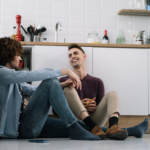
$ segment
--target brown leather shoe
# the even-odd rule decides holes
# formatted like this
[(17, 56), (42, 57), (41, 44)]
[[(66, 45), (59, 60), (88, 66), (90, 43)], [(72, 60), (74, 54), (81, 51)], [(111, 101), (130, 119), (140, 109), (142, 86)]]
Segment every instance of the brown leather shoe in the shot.
[(91, 131), (93, 134), (98, 136), (102, 139), (106, 138), (106, 134), (105, 133), (99, 126), (95, 126)]
[(118, 125), (113, 125), (112, 127), (107, 129), (106, 134), (107, 137), (113, 139), (119, 140), (123, 140), (127, 138), (128, 136), (128, 132), (126, 130), (122, 129), (119, 128)]

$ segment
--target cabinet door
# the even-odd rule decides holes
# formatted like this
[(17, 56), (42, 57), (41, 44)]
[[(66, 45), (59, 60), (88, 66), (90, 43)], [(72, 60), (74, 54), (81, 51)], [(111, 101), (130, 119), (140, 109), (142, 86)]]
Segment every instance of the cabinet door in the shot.
[(67, 68), (69, 67), (67, 55), (67, 51), (66, 47), (62, 47), (56, 46), (58, 47), (52, 46), (34, 46), (32, 50), (32, 69), (35, 70), (39, 69), (46, 68), (58, 69)]
[[(45, 68), (61, 69), (64, 68), (71, 68), (70, 64), (69, 66), (68, 51), (67, 46), (34, 46), (32, 49), (32, 70), (35, 70)], [(92, 48), (83, 47), (87, 55), (87, 62), (86, 60), (87, 71), (90, 73), (92, 73)]]
[(148, 102), (149, 107), (148, 114), (150, 114), (150, 51), (148, 51), (148, 71), (149, 83), (149, 104)]
[(93, 48), (93, 74), (96, 76), (101, 78), (104, 82), (105, 88), (105, 92), (112, 91), (112, 90), (117, 92), (120, 100), (120, 113), (123, 115), (147, 115), (148, 113), (148, 56), (148, 50), (143, 49), (139, 49), (111, 48)]

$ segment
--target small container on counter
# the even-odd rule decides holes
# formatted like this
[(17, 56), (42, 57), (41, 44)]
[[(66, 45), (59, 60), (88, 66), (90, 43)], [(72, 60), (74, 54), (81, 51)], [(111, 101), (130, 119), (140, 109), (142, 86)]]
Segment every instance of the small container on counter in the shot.
[(125, 44), (126, 41), (125, 36), (123, 31), (120, 31), (116, 39), (116, 44)]
[(89, 34), (88, 32), (87, 43), (100, 43), (99, 36), (100, 35), (96, 32), (90, 32)]

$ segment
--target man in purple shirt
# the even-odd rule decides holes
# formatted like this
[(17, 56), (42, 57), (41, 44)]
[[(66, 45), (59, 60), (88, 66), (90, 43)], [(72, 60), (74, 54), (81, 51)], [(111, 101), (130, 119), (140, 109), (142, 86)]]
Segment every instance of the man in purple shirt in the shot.
[[(97, 105), (99, 104), (104, 96), (104, 88), (103, 81), (100, 79), (92, 76), (88, 74), (81, 80), (82, 85), (82, 89), (80, 90), (76, 88), (76, 90), (81, 100), (87, 98), (91, 98), (89, 99), (95, 98), (96, 104)], [(65, 83), (66, 85), (68, 81), (71, 81), (67, 79), (69, 78), (68, 77), (64, 77), (60, 79), (60, 81)], [(89, 112), (93, 112), (93, 110), (90, 110), (89, 106), (88, 109)]]
[[(128, 134), (133, 136), (140, 137), (141, 135), (142, 134), (138, 135), (135, 132), (137, 128), (128, 128), (128, 130), (120, 129), (118, 125), (119, 117), (118, 98), (116, 92), (113, 91), (108, 93), (104, 94), (104, 86), (102, 80), (96, 77), (90, 76), (92, 75), (87, 74), (85, 65), (86, 55), (84, 51), (80, 46), (76, 44), (73, 44), (68, 47), (69, 51), (68, 53), (69, 61), (72, 67), (74, 72), (78, 75), (81, 80), (82, 85), (82, 89), (77, 89), (74, 84), (68, 77), (64, 77), (60, 79), (61, 84), (64, 89), (64, 92), (70, 106), (72, 110), (78, 119), (83, 120), (86, 125), (91, 132), (101, 137), (101, 138), (105, 138), (106, 137), (119, 140), (123, 140), (127, 138)], [(109, 126), (106, 132), (103, 131), (100, 127), (104, 126), (107, 120), (108, 120), (109, 124)], [(147, 128), (148, 124), (148, 120), (144, 121), (144, 126), (141, 133), (143, 134)]]

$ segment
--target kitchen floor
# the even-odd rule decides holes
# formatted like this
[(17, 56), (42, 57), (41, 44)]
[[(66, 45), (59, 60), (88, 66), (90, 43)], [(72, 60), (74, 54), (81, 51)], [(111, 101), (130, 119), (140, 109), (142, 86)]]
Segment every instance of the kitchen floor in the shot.
[(66, 139), (46, 139), (45, 143), (38, 143), (30, 142), (27, 140), (10, 140), (12, 139), (6, 140), (0, 140), (0, 150), (135, 150), (133, 149), (140, 150), (150, 150), (150, 134), (145, 134), (143, 138), (139, 138), (129, 137), (125, 140), (123, 141), (107, 140), (97, 141), (82, 141)]

